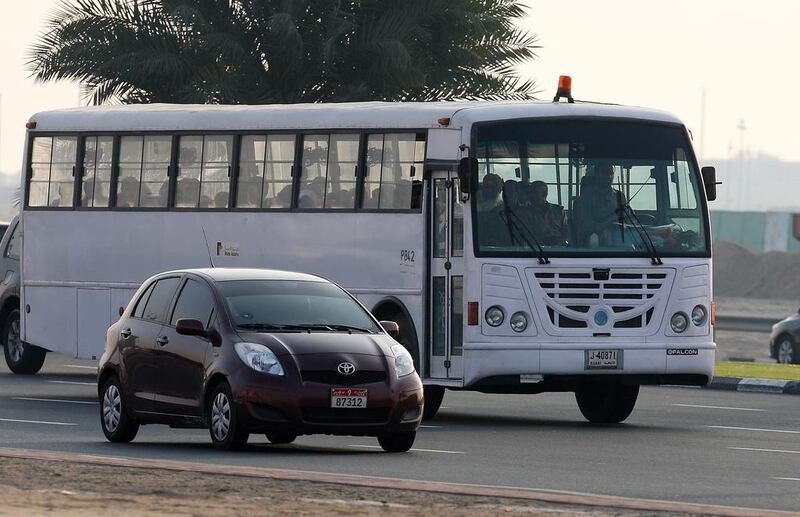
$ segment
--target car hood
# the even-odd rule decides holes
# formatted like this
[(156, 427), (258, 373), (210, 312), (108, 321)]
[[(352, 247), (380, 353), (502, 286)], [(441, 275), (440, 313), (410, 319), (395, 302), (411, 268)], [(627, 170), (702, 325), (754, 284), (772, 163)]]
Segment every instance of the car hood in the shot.
[(243, 341), (267, 345), (277, 356), (286, 355), (331, 354), (355, 354), (394, 357), (390, 346), (396, 343), (388, 335), (339, 332), (293, 332), (277, 333), (255, 332), (238, 332)]

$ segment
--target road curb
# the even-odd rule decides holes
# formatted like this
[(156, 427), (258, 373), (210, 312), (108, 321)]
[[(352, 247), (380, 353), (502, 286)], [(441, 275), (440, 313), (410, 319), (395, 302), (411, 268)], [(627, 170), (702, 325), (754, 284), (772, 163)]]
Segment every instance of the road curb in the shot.
[(125, 457), (114, 457), (67, 452), (9, 448), (0, 448), (0, 458), (11, 458), (89, 464), (113, 467), (156, 469), (217, 475), (226, 475), (292, 481), (301, 481), (395, 490), (419, 491), (457, 495), (487, 497), (498, 497), (572, 505), (656, 512), (664, 512), (733, 517), (748, 517), (756, 515), (763, 517), (798, 517), (798, 512), (738, 507), (614, 496), (555, 490), (429, 481), (284, 469), (225, 465), (183, 461), (144, 459)]
[(800, 395), (800, 382), (796, 381), (752, 378), (722, 377), (714, 377), (711, 383), (705, 387), (708, 389), (712, 389), (732, 391), (781, 394), (787, 394)]

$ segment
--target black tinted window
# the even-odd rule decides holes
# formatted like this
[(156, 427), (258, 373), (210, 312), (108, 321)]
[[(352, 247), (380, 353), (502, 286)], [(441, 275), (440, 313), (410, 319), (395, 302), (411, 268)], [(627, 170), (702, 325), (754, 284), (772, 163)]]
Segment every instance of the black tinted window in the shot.
[(175, 305), (170, 324), (174, 326), (181, 319), (194, 319), (200, 321), (205, 325), (208, 326), (214, 306), (212, 297), (207, 287), (203, 286), (199, 282), (189, 279), (184, 286)]
[(154, 287), (145, 307), (143, 318), (147, 320), (162, 322), (164, 321), (167, 309), (171, 301), (179, 280), (176, 276), (159, 280)]
[(133, 312), (133, 317), (138, 318), (142, 318), (147, 301), (154, 287), (155, 282), (148, 287), (138, 300), (136, 307)]

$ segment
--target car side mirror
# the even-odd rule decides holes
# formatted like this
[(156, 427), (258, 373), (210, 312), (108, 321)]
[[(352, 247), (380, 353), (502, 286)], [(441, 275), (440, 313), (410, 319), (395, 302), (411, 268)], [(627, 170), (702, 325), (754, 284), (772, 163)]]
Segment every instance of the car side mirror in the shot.
[(122, 317), (124, 313), (125, 309), (126, 308), (121, 306), (118, 311), (119, 317)]
[(179, 319), (176, 324), (176, 332), (181, 335), (194, 336), (207, 337), (207, 333), (203, 323), (198, 320), (192, 319)]
[(467, 195), (471, 194), (472, 188), (473, 180), (477, 178), (478, 164), (477, 158), (471, 157), (463, 157), (459, 163), (458, 174), (461, 192)]
[(380, 321), (380, 323), (383, 328), (391, 337), (395, 338), (399, 336), (400, 331), (399, 326), (396, 322), (390, 321)]
[(716, 186), (722, 182), (716, 182), (716, 175), (714, 167), (706, 166), (708, 167), (702, 167), (701, 172), (705, 189), (706, 195), (708, 201), (714, 201), (717, 197)]

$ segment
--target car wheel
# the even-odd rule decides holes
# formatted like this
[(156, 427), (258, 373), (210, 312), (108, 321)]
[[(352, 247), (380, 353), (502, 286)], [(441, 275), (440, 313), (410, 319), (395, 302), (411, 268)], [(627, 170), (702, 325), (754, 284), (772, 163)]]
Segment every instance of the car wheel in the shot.
[(776, 347), (775, 355), (778, 363), (787, 364), (794, 364), (800, 362), (800, 354), (796, 345), (791, 337), (787, 335), (782, 335), (778, 341)]
[(111, 442), (127, 443), (133, 440), (137, 434), (139, 429), (139, 423), (129, 415), (127, 408), (127, 403), (124, 398), (118, 376), (112, 376), (105, 383), (103, 387), (100, 403), (101, 407), (101, 427), (106, 438)]
[(217, 448), (223, 450), (235, 450), (243, 448), (246, 444), (250, 434), (241, 425), (237, 407), (234, 402), (230, 386), (227, 382), (222, 382), (213, 387), (207, 406), (207, 420), (213, 445)]
[(377, 438), (380, 445), (384, 451), (393, 453), (406, 452), (412, 447), (415, 440), (416, 432), (414, 431), (409, 431), (405, 432), (388, 433), (377, 436)]
[(20, 314), (19, 310), (15, 309), (9, 312), (3, 325), (2, 337), (3, 341), (5, 359), (9, 368), (13, 373), (29, 375), (37, 373), (41, 369), (46, 357), (46, 351), (42, 348), (25, 343), (21, 340), (20, 325)]
[(442, 403), (445, 391), (445, 388), (441, 386), (429, 385), (424, 385), (424, 404), (422, 421), (426, 421), (435, 417)]
[(265, 434), (270, 443), (275, 444), (287, 444), (291, 443), (295, 441), (297, 437), (296, 433), (281, 431), (283, 432), (269, 432)]
[(590, 423), (620, 423), (628, 417), (634, 408), (638, 395), (639, 385), (591, 385), (580, 389), (575, 392), (577, 403), (582, 414)]

